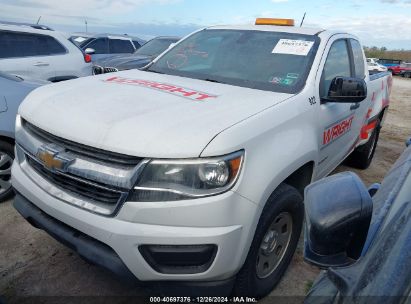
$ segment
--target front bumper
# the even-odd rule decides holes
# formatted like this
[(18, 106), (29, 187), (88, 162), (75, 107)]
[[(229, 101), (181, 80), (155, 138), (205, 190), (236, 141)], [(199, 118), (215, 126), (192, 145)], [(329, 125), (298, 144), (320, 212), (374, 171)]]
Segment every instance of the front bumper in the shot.
[[(51, 217), (32, 204), (24, 197), (17, 193), (13, 204), (17, 211), (30, 223), (35, 227), (45, 231), (59, 241), (75, 251), (89, 261), (93, 263), (109, 270), (128, 281), (132, 280), (136, 280), (136, 278), (113, 250), (108, 246), (62, 223)], [(193, 295), (227, 295), (231, 290), (235, 280), (235, 276), (226, 280), (201, 282), (169, 282), (165, 285), (160, 283), (156, 286), (169, 295), (175, 294), (179, 296), (184, 295), (191, 295), (186, 288), (192, 290), (195, 288)]]
[[(71, 229), (77, 230), (94, 241), (98, 241), (112, 250), (114, 255), (118, 257), (123, 265), (140, 281), (217, 281), (231, 279), (241, 267), (248, 252), (258, 217), (258, 206), (233, 192), (228, 192), (222, 195), (189, 201), (179, 202), (143, 203), (129, 202), (124, 204), (115, 218), (97, 215), (66, 203), (51, 195), (36, 184), (35, 180), (24, 172), (16, 161), (12, 169), (12, 183), (20, 197), (24, 197), (48, 217), (62, 223)], [(154, 270), (139, 252), (139, 245), (201, 245), (213, 244), (218, 248), (212, 264), (206, 271), (199, 273), (178, 274), (174, 273), (160, 273)], [(105, 261), (96, 263), (103, 266)]]

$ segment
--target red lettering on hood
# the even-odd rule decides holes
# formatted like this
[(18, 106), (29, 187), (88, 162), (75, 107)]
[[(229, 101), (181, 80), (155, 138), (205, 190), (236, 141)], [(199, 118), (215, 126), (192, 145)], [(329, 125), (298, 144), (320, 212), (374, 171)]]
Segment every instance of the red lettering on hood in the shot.
[(214, 98), (218, 97), (216, 95), (212, 95), (207, 93), (201, 92), (187, 88), (180, 87), (173, 85), (152, 81), (137, 79), (131, 79), (115, 76), (102, 80), (108, 82), (112, 82), (116, 83), (136, 85), (154, 89), (156, 90), (169, 92), (175, 95), (199, 101), (204, 101), (207, 99)]

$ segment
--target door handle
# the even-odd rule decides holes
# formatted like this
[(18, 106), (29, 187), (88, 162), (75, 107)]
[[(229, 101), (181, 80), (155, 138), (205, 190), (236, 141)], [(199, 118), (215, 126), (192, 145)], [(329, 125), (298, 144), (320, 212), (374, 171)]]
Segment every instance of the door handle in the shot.
[(354, 110), (359, 108), (360, 107), (360, 103), (355, 103), (350, 106), (350, 110)]
[(49, 66), (49, 63), (43, 62), (38, 62), (33, 65), (39, 67), (45, 66)]

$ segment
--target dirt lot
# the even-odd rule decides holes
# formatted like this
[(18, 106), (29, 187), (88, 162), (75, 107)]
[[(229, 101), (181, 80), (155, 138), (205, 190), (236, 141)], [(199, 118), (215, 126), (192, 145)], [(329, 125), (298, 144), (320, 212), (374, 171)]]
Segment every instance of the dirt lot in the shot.
[[(84, 261), (76, 254), (50, 237), (45, 233), (32, 227), (12, 208), (11, 201), (0, 204), (0, 294), (11, 303), (20, 301), (22, 296), (128, 296), (145, 294), (144, 288), (131, 283), (120, 281), (114, 276), (108, 272)], [(383, 128), (374, 160), (370, 168), (364, 171), (356, 171), (367, 185), (381, 180), (391, 165), (403, 151), (405, 139), (411, 135), (411, 79), (406, 79), (395, 77), (393, 85), (389, 114)], [(303, 262), (301, 243), (291, 265), (279, 286), (273, 291), (272, 295), (291, 296), (303, 296), (309, 288), (320, 270)], [(335, 172), (351, 169), (341, 165)], [(269, 302), (269, 297), (263, 302)]]

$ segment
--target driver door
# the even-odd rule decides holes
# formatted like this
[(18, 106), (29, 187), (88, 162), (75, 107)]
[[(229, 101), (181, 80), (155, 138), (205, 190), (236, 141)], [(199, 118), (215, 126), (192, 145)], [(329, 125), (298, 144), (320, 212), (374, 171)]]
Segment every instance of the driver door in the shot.
[[(320, 153), (318, 169), (318, 177), (322, 177), (328, 174), (343, 161), (356, 145), (363, 121), (362, 113), (367, 102), (355, 103), (325, 102), (324, 99), (327, 95), (332, 80), (337, 76), (352, 77), (356, 77), (356, 72), (353, 60), (353, 53), (351, 47), (350, 39), (342, 38), (338, 39), (338, 35), (335, 39), (329, 42), (328, 53), (321, 72), (316, 76), (320, 78), (317, 83), (318, 100), (321, 100), (319, 115), (319, 136), (318, 141)], [(364, 76), (365, 61), (363, 57), (362, 66), (362, 70), (358, 67), (358, 74)]]

